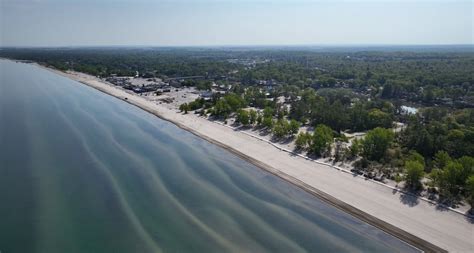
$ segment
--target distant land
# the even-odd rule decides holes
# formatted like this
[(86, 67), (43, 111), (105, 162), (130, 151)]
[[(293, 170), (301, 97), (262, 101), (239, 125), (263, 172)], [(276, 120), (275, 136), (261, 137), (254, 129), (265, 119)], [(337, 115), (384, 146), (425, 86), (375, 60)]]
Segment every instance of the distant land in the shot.
[(424, 45), (420, 44), (408, 45), (372, 44), (323, 44), (321, 45), (219, 45), (215, 45), (209, 46), (205, 45), (185, 46), (174, 46), (132, 45), (121, 45), (99, 46), (80, 46), (40, 47), (36, 46), (26, 47), (6, 46), (0, 47), (0, 50), (5, 49), (88, 49), (135, 49), (150, 50), (157, 49), (161, 50), (172, 49), (188, 49), (197, 50), (201, 49), (210, 50), (228, 50), (232, 51), (265, 50), (293, 50), (337, 52), (375, 51), (384, 51), (391, 52), (403, 51), (426, 52), (444, 52), (448, 51), (453, 52), (474, 52), (474, 44), (460, 44), (444, 45), (428, 44)]

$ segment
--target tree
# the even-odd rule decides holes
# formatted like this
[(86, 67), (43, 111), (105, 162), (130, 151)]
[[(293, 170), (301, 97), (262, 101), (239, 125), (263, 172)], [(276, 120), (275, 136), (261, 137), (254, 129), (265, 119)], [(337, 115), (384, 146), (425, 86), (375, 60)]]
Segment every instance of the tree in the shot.
[(287, 135), (288, 134), (289, 124), (287, 120), (283, 119), (280, 119), (276, 121), (276, 122), (273, 126), (273, 127), (272, 131), (274, 136), (278, 138), (281, 138)]
[(222, 98), (229, 106), (233, 112), (237, 111), (237, 110), (246, 106), (246, 103), (244, 99), (240, 96), (234, 93), (231, 93), (227, 94)]
[(406, 161), (405, 164), (405, 178), (406, 186), (414, 190), (417, 190), (422, 188), (421, 180), (424, 174), (424, 166), (418, 161), (415, 160), (411, 161)]
[(395, 183), (396, 181), (396, 185), (398, 188), (398, 184), (404, 179), (397, 173), (394, 177)]
[(232, 109), (223, 99), (219, 99), (216, 103), (214, 107), (213, 113), (217, 116), (225, 118), (227, 118), (232, 111)]
[(466, 181), (467, 200), (467, 201), (471, 206), (471, 210), (474, 209), (474, 175), (471, 175)]
[(237, 112), (237, 116), (236, 118), (237, 122), (238, 122), (245, 126), (249, 124), (250, 118), (249, 113), (245, 110), (241, 109)]
[(185, 112), (183, 113), (187, 114), (189, 109), (190, 109), (188, 104), (186, 103), (184, 103), (180, 105), (179, 108), (180, 112)]
[(369, 125), (368, 115), (368, 111), (364, 108), (364, 105), (360, 102), (358, 102), (354, 104), (354, 105), (350, 110), (349, 114), (350, 126), (352, 130), (357, 131), (362, 131), (368, 129)]
[(362, 148), (361, 141), (357, 139), (353, 139), (349, 149), (350, 157), (353, 158), (360, 154)]
[(435, 154), (434, 161), (434, 167), (440, 169), (444, 168), (451, 160), (451, 158), (447, 152), (445, 151), (439, 151)]
[(330, 104), (326, 99), (321, 99), (323, 100), (317, 102), (315, 106), (311, 110), (311, 116), (312, 122), (320, 122), (326, 125), (339, 132), (343, 130), (348, 126), (349, 118), (348, 110), (343, 105), (340, 100), (336, 100), (334, 103)]
[(369, 112), (368, 117), (369, 126), (370, 128), (379, 127), (390, 128), (392, 125), (392, 120), (391, 115), (378, 109), (373, 109)]
[(461, 178), (467, 178), (472, 175), (474, 175), (474, 157), (466, 156), (464, 156), (456, 160), (461, 164), (462, 168)]
[(262, 125), (268, 129), (271, 129), (273, 126), (273, 121), (272, 117), (264, 117), (262, 121)]
[(408, 148), (415, 150), (421, 154), (426, 157), (430, 157), (434, 154), (435, 144), (434, 145), (435, 140), (434, 136), (427, 130), (426, 126), (422, 125), (416, 118), (415, 122), (410, 122), (407, 131), (403, 132), (407, 140), (405, 144)]
[(211, 90), (212, 84), (210, 81), (198, 81), (196, 85), (196, 88), (199, 90)]
[(311, 143), (309, 148), (311, 152), (319, 156), (326, 152), (330, 151), (330, 147), (333, 141), (333, 133), (332, 129), (327, 126), (323, 124), (319, 124), (315, 129), (312, 138)]
[(274, 113), (274, 110), (273, 109), (269, 107), (265, 107), (263, 111), (263, 117), (265, 118), (272, 117)]
[(363, 152), (362, 150), (362, 155), (369, 160), (375, 161), (379, 161), (383, 158), (385, 153), (387, 149), (391, 144), (393, 140), (394, 136), (393, 132), (391, 130), (378, 127), (374, 129), (369, 131), (365, 137), (362, 142)]
[(309, 133), (305, 132), (303, 133), (299, 133), (296, 138), (295, 143), (297, 149), (306, 149), (310, 144), (312, 136)]
[(294, 135), (298, 133), (300, 127), (300, 123), (297, 121), (293, 119), (292, 119), (289, 124), (289, 133), (290, 135)]
[(199, 109), (203, 107), (205, 103), (205, 100), (202, 98), (197, 98), (197, 99), (193, 101), (188, 104), (189, 105), (189, 109), (191, 110), (195, 110)]
[(257, 125), (260, 126), (262, 125), (263, 121), (263, 117), (261, 113), (258, 113), (256, 120)]
[(252, 108), (249, 112), (250, 120), (249, 118), (250, 124), (255, 124), (257, 120), (257, 112), (253, 109)]
[(461, 188), (466, 183), (466, 178), (463, 174), (463, 168), (462, 164), (457, 161), (451, 161), (442, 169), (436, 169), (432, 171), (431, 176), (436, 186), (438, 186), (441, 193), (444, 197), (449, 198), (453, 198), (457, 196), (460, 192)]
[[(381, 97), (386, 98), (391, 98), (393, 93), (393, 86), (391, 82), (387, 83), (383, 86), (383, 88), (382, 92)], [(385, 82), (385, 79), (384, 80)]]
[(347, 152), (348, 154), (348, 150), (347, 148), (342, 146), (342, 142), (343, 143), (341, 140), (336, 140), (335, 145), (334, 157), (334, 161), (337, 162), (343, 160), (347, 159), (346, 158)]
[(276, 111), (277, 119), (283, 119), (283, 118), (287, 113), (286, 109), (284, 108), (286, 107), (278, 107)]
[(423, 165), (424, 168), (425, 164), (425, 160), (423, 156), (417, 152), (413, 150), (411, 150), (408, 155), (408, 159), (406, 160), (415, 161), (416, 161)]

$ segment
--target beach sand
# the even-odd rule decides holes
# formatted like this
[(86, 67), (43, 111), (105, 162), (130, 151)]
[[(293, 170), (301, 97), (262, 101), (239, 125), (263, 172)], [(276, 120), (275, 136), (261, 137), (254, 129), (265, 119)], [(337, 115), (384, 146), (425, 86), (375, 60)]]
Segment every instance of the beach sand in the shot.
[(474, 252), (474, 221), (466, 216), (440, 207), (426, 201), (399, 192), (382, 185), (373, 182), (300, 157), (285, 152), (265, 142), (252, 137), (246, 134), (215, 123), (193, 114), (182, 114), (177, 111), (158, 104), (106, 83), (97, 78), (82, 73), (72, 72), (65, 73), (57, 70), (46, 68), (51, 71), (82, 83), (132, 104), (222, 147), (266, 170), (271, 173), (288, 181), (317, 196), (327, 202), (427, 252), (439, 252), (445, 250), (452, 252)]

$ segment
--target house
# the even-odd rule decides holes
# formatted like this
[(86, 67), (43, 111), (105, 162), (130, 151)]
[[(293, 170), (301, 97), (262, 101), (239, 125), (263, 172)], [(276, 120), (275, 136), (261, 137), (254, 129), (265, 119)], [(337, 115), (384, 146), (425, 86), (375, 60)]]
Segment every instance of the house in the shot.
[(279, 85), (276, 80), (272, 79), (268, 80), (260, 80), (259, 83), (262, 84), (263, 84), (263, 88), (267, 91), (272, 91), (275, 87)]
[(141, 89), (143, 88), (137, 87), (133, 88), (132, 91), (134, 91), (136, 93), (140, 93), (145, 92)]
[(210, 91), (203, 91), (205, 92), (201, 92), (200, 97), (204, 99), (206, 101), (207, 101), (211, 100), (214, 93)]

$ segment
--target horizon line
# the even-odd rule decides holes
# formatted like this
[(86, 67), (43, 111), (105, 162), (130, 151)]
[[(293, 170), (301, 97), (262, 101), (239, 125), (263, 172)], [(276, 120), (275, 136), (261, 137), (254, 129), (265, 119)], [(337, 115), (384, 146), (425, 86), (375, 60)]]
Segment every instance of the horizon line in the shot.
[(474, 47), (474, 43), (466, 44), (468, 43), (442, 44), (399, 44), (377, 43), (355, 43), (353, 44), (349, 43), (345, 44), (337, 43), (325, 43), (321, 44), (221, 44), (211, 45), (213, 44), (190, 45), (150, 45), (142, 44), (116, 45), (112, 44), (108, 45), (59, 45), (55, 46), (31, 45), (30, 46), (24, 45), (16, 46), (14, 45), (0, 46), (0, 49), (9, 48), (72, 48), (111, 48), (118, 47), (125, 48), (123, 47), (134, 48), (144, 47), (161, 48), (219, 48), (256, 47)]

